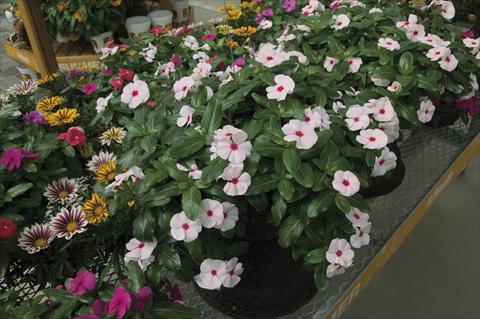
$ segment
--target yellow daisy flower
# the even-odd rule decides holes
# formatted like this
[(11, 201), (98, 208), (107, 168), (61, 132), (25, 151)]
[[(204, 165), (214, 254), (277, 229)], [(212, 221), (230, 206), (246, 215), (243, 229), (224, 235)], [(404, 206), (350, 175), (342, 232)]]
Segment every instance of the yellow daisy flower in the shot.
[(107, 184), (111, 182), (115, 177), (116, 175), (116, 161), (110, 160), (108, 161), (100, 164), (97, 169), (95, 173), (95, 179), (98, 183)]
[(255, 27), (249, 26), (244, 26), (233, 30), (233, 33), (237, 36), (244, 37), (248, 37), (256, 33), (257, 29)]
[(134, 56), (137, 55), (138, 52), (135, 50), (132, 50), (128, 51), (128, 53), (130, 56)]
[(120, 6), (122, 2), (122, 0), (110, 0), (110, 3), (111, 5), (117, 7), (115, 6)]
[(89, 223), (93, 224), (97, 224), (104, 221), (108, 218), (109, 214), (107, 207), (107, 202), (105, 198), (95, 193), (92, 196), (92, 198), (84, 203), (83, 210), (85, 214), (85, 218)]
[(53, 113), (44, 113), (44, 116), (50, 126), (59, 126), (73, 123), (80, 115), (75, 108), (63, 108)]
[(82, 22), (86, 19), (85, 18), (80, 10), (77, 10), (74, 14), (75, 21), (76, 19), (78, 22)]
[(226, 13), (226, 18), (229, 20), (238, 20), (242, 15), (242, 11), (240, 10), (228, 10)]
[(249, 9), (251, 8), (256, 4), (252, 1), (245, 1), (240, 4), (240, 8), (245, 9)]
[(37, 84), (40, 85), (46, 84), (47, 83), (53, 81), (54, 78), (53, 75), (49, 74), (47, 74), (45, 75), (39, 79), (37, 80)]
[(234, 10), (236, 6), (235, 4), (226, 4), (225, 6), (221, 6), (218, 8), (218, 12), (222, 12), (222, 13), (230, 10)]
[[(40, 111), (43, 113), (51, 111), (59, 105), (63, 103), (63, 98), (59, 96), (53, 96), (44, 99), (36, 105), (36, 110)], [(53, 80), (53, 76), (49, 76), (52, 80)]]
[(122, 128), (117, 127), (113, 127), (102, 133), (102, 134), (99, 139), (100, 139), (101, 144), (103, 145), (107, 144), (109, 147), (112, 142), (115, 142), (119, 144), (122, 144), (124, 138), (125, 138), (126, 134), (125, 130)]
[(234, 40), (228, 39), (225, 43), (229, 48), (234, 49), (238, 47), (239, 45), (239, 43), (238, 42)]
[(231, 26), (227, 25), (220, 25), (216, 28), (218, 29), (218, 33), (219, 33), (223, 35), (227, 35), (231, 33), (233, 29)]
[(56, 3), (56, 8), (59, 12), (63, 12), (68, 6), (68, 3), (65, 3), (64, 1), (60, 1)]

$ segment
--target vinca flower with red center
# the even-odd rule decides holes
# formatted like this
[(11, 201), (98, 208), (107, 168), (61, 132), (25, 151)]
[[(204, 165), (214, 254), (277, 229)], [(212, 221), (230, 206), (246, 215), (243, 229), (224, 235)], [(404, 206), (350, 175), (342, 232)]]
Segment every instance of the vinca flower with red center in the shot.
[(200, 212), (199, 217), (203, 227), (208, 228), (212, 228), (218, 226), (223, 222), (224, 218), (223, 211), (223, 207), (220, 202), (210, 199), (203, 199), (200, 204)]
[(236, 223), (239, 219), (239, 212), (238, 208), (234, 205), (228, 202), (222, 202), (223, 212), (224, 218), (221, 224), (217, 226), (214, 227), (224, 232), (232, 229), (235, 227)]
[(195, 80), (191, 77), (186, 77), (181, 78), (181, 79), (176, 81), (173, 86), (173, 90), (175, 97), (176, 100), (179, 101), (183, 99), (187, 96), (190, 89), (195, 86)]
[(324, 63), (324, 67), (327, 71), (328, 72), (332, 72), (333, 68), (339, 61), (338, 59), (331, 57), (329, 57), (327, 56)]
[(198, 166), (195, 164), (193, 164), (188, 167), (186, 167), (182, 165), (177, 163), (176, 166), (179, 170), (186, 172), (188, 172), (188, 176), (195, 180), (200, 179), (202, 174), (202, 170), (198, 169)]
[(240, 281), (241, 280), (240, 276), (243, 272), (243, 270), (242, 263), (238, 263), (238, 259), (239, 258), (235, 257), (230, 260), (226, 262), (226, 265), (225, 274), (221, 276), (221, 280), (224, 287), (228, 288), (232, 288), (236, 286)]
[(138, 107), (139, 105), (148, 101), (150, 97), (150, 94), (148, 86), (146, 82), (139, 80), (135, 80), (134, 82), (126, 85), (123, 90), (121, 97), (121, 102), (128, 104), (128, 107), (134, 109)]
[(340, 30), (345, 28), (350, 24), (350, 20), (348, 16), (344, 14), (340, 14), (338, 15), (334, 15), (333, 17), (334, 21), (334, 25), (332, 25), (332, 28), (336, 30)]
[(337, 170), (334, 175), (334, 179), (332, 183), (333, 188), (338, 191), (342, 195), (348, 197), (352, 196), (358, 192), (360, 188), (360, 183), (356, 175), (349, 171)]
[(417, 112), (418, 118), (420, 122), (425, 123), (430, 122), (434, 114), (435, 110), (435, 106), (431, 100), (429, 99), (423, 98), (425, 99), (421, 102), (419, 110)]
[(357, 73), (363, 63), (362, 59), (357, 57), (352, 57), (347, 60), (348, 66), (349, 64), (348, 73)]
[(451, 50), (449, 48), (441, 46), (437, 47), (434, 47), (429, 50), (426, 55), (431, 61), (437, 61), (443, 58), (444, 57), (448, 56), (451, 54)]
[(368, 223), (369, 219), (369, 215), (370, 214), (361, 212), (358, 208), (352, 207), (349, 213), (344, 216), (351, 222), (353, 227), (363, 227)]
[(422, 39), (421, 38), (421, 42), (435, 48), (436, 47), (447, 47), (452, 43), (449, 41), (445, 41), (438, 36), (434, 34), (430, 34), (430, 33)]
[(247, 140), (248, 138), (247, 133), (242, 130), (235, 129), (233, 133), (226, 133), (232, 135), (227, 139), (223, 138), (218, 140), (215, 144), (215, 154), (221, 158), (229, 161), (233, 164), (239, 164), (243, 162), (251, 153), (252, 146), (251, 142)]
[(358, 106), (351, 106), (348, 110), (346, 114), (347, 118), (345, 120), (348, 126), (349, 130), (354, 131), (356, 131), (364, 129), (368, 127), (370, 123), (370, 119), (368, 115), (369, 111), (366, 107)]
[(335, 265), (339, 265), (346, 268), (351, 266), (353, 262), (354, 254), (353, 250), (351, 248), (350, 244), (344, 239), (335, 238), (331, 242), (328, 250), (326, 253), (326, 258), (328, 262)]
[(281, 47), (277, 47), (270, 43), (264, 43), (259, 45), (259, 49), (255, 54), (255, 60), (261, 64), (266, 67), (271, 68), (280, 64), (287, 60), (288, 60), (288, 56)]
[(30, 227), (26, 227), (20, 235), (19, 240), (19, 246), (30, 254), (32, 254), (47, 248), (56, 235), (49, 225), (45, 224), (40, 224), (36, 223)]
[(393, 170), (397, 165), (396, 160), (397, 162), (397, 157), (394, 153), (390, 151), (388, 147), (385, 147), (382, 151), (381, 155), (376, 157), (375, 158), (375, 162), (373, 170), (371, 174), (371, 176), (376, 177), (385, 175), (388, 171)]
[(179, 112), (179, 116), (176, 123), (177, 123), (177, 126), (180, 127), (188, 126), (191, 124), (192, 120), (193, 114), (195, 111), (195, 109), (188, 105), (183, 105), (185, 106), (182, 106)]
[(378, 129), (369, 129), (365, 130), (361, 130), (359, 135), (356, 137), (356, 141), (362, 144), (364, 149), (381, 149), (386, 146), (388, 142), (388, 138), (387, 136), (382, 130)]
[(78, 233), (82, 233), (86, 231), (85, 227), (88, 223), (85, 219), (85, 215), (80, 205), (76, 207), (72, 207), (69, 209), (63, 207), (60, 212), (51, 222), (51, 226), (53, 230), (56, 234), (59, 239), (63, 237), (67, 240), (70, 240), (73, 236)]
[(450, 72), (454, 71), (457, 67), (459, 62), (455, 55), (452, 54), (442, 57), (442, 60), (440, 61), (439, 62), (440, 67), (444, 70)]
[(282, 127), (282, 131), (285, 135), (284, 140), (288, 142), (296, 142), (296, 147), (299, 149), (309, 149), (313, 147), (317, 141), (318, 137), (312, 126), (305, 122), (295, 119), (290, 121)]
[(295, 86), (295, 84), (292, 78), (286, 75), (276, 75), (274, 79), (276, 85), (272, 86), (266, 88), (267, 94), (267, 98), (271, 100), (273, 99), (278, 101), (282, 101), (286, 99), (287, 95), (293, 93)]
[(188, 219), (183, 211), (182, 212), (175, 214), (170, 221), (170, 225), (171, 229), (170, 233), (175, 240), (180, 241), (191, 242), (197, 239), (199, 233), (202, 229), (202, 223), (198, 217), (195, 221)]
[(157, 241), (155, 237), (153, 237), (153, 241), (151, 242), (140, 241), (133, 237), (126, 245), (126, 247), (129, 252), (125, 255), (124, 259), (125, 263), (132, 261), (137, 262), (141, 269), (145, 271), (148, 266), (155, 260), (155, 256), (152, 256), (153, 251), (157, 245)]
[(194, 276), (194, 280), (199, 287), (204, 289), (213, 290), (217, 289), (221, 287), (223, 283), (221, 278), (225, 275), (227, 270), (227, 266), (225, 262), (221, 260), (205, 259), (200, 266), (200, 274)]
[(242, 172), (243, 168), (243, 164), (231, 164), (226, 167), (220, 177), (227, 182), (223, 189), (226, 194), (230, 196), (239, 196), (244, 195), (247, 191), (251, 183), (251, 176), (246, 172)]
[(369, 245), (370, 241), (370, 235), (369, 235), (371, 228), (371, 224), (369, 221), (366, 225), (361, 227), (355, 228), (355, 234), (351, 235), (350, 240), (350, 242), (351, 246), (358, 249), (359, 248)]
[(396, 113), (389, 98), (387, 97), (383, 97), (376, 100), (375, 99), (372, 106), (373, 112), (373, 116), (376, 121), (383, 122), (387, 122), (392, 120), (396, 115)]
[(398, 50), (401, 48), (399, 42), (391, 38), (380, 38), (378, 41), (378, 46), (382, 48), (384, 48), (391, 51)]

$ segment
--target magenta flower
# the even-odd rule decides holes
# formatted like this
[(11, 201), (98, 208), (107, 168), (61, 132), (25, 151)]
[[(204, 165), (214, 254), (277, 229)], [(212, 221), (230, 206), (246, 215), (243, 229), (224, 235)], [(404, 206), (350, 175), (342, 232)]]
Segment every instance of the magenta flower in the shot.
[(171, 62), (176, 66), (183, 64), (183, 62), (180, 56), (179, 56), (174, 53), (175, 54), (172, 54), (171, 58)]
[(241, 67), (245, 65), (246, 63), (245, 59), (243, 57), (239, 57), (236, 59), (235, 60), (233, 64), (236, 66)]
[(467, 110), (469, 116), (473, 117), (477, 115), (480, 111), (480, 99), (475, 97), (473, 97), (468, 99), (464, 99), (458, 98), (456, 101), (456, 107), (459, 109), (463, 109)]
[(146, 302), (147, 303), (152, 299), (153, 293), (152, 289), (150, 287), (146, 286), (141, 288), (140, 288), (138, 292), (136, 293), (132, 293), (131, 296), (133, 300), (135, 309), (138, 313), (143, 313)]
[(180, 288), (178, 284), (172, 285), (172, 283), (166, 278), (164, 279), (163, 279), (165, 286), (166, 287), (168, 291), (169, 299), (174, 302), (183, 300), (183, 297), (180, 291)]
[(67, 291), (72, 293), (78, 296), (80, 296), (88, 292), (93, 290), (96, 284), (96, 279), (94, 274), (88, 271), (84, 270), (79, 270), (75, 278), (70, 280), (66, 283)]
[(100, 319), (100, 317), (94, 314), (85, 314), (81, 315), (73, 318), (76, 319)]
[(467, 30), (461, 34), (461, 38), (463, 39), (468, 38), (475, 38), (475, 35), (473, 31), (471, 30)]
[(107, 312), (108, 308), (108, 302), (103, 301), (99, 299), (97, 299), (93, 301), (91, 308), (92, 313), (95, 315), (99, 316)]
[(296, 9), (296, 0), (282, 0), (282, 6), (285, 12), (290, 12)]
[(40, 125), (45, 125), (49, 123), (43, 118), (43, 116), (42, 112), (37, 110), (33, 110), (33, 111), (27, 113), (23, 115), (23, 119), (26, 121), (29, 121), (35, 124)]
[(128, 292), (123, 287), (119, 287), (114, 290), (112, 300), (109, 302), (108, 307), (108, 313), (111, 314), (116, 313), (118, 319), (122, 319), (127, 311), (130, 309), (132, 301), (130, 296)]
[(157, 102), (153, 101), (148, 101), (147, 104), (147, 106), (151, 107), (155, 107), (157, 104)]
[(214, 41), (216, 38), (216, 34), (214, 33), (209, 33), (202, 36), (203, 41), (204, 40), (207, 41)]
[(103, 69), (103, 73), (107, 75), (111, 75), (113, 73), (113, 69), (109, 67), (107, 67)]
[(85, 84), (82, 89), (83, 92), (88, 95), (91, 95), (96, 92), (97, 88), (97, 87), (96, 83), (92, 82), (88, 82), (90, 83)]
[(39, 155), (25, 150), (20, 148), (8, 148), (6, 149), (5, 149), (2, 157), (0, 161), (1, 165), (7, 168), (8, 171), (11, 171), (15, 169), (19, 169), (21, 166), (21, 162), (23, 158), (37, 158)]

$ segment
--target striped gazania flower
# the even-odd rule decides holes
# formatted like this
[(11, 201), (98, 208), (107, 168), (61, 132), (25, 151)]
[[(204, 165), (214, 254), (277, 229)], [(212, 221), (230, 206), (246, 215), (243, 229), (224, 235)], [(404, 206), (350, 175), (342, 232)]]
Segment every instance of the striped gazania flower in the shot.
[(39, 224), (37, 223), (30, 227), (26, 227), (21, 234), (19, 238), (19, 246), (26, 251), (31, 254), (35, 253), (48, 247), (50, 243), (55, 237), (55, 233), (49, 225), (45, 224)]
[(49, 203), (60, 203), (63, 205), (72, 203), (77, 199), (78, 195), (77, 190), (78, 192), (78, 185), (75, 179), (61, 178), (61, 179), (54, 181), (46, 187), (45, 191), (44, 196), (48, 199)]
[(36, 91), (38, 87), (38, 85), (35, 81), (28, 79), (12, 86), (7, 90), (8, 93), (14, 95), (26, 95), (34, 93), (34, 91)]
[(116, 156), (112, 153), (106, 151), (102, 151), (97, 155), (93, 155), (91, 160), (87, 163), (87, 167), (89, 171), (94, 172), (96, 172), (98, 168), (101, 164), (106, 163), (110, 161), (112, 161), (116, 162)]
[(73, 235), (86, 231), (85, 227), (88, 223), (85, 218), (85, 214), (82, 210), (81, 206), (69, 208), (62, 208), (59, 214), (52, 220), (51, 225), (56, 234), (60, 238), (65, 237), (66, 241), (67, 240), (71, 239)]

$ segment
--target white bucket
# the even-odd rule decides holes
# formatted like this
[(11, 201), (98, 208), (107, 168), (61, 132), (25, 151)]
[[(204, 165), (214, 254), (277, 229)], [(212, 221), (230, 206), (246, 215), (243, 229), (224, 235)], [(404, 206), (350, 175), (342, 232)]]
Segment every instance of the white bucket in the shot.
[(174, 22), (177, 23), (184, 23), (188, 21), (189, 15), (189, 1), (187, 0), (172, 0), (171, 5), (172, 3), (172, 7), (175, 12), (174, 17)]
[(137, 35), (141, 33), (146, 32), (150, 29), (151, 25), (151, 21), (149, 17), (145, 16), (134, 16), (126, 19), (126, 21), (125, 25), (129, 35)]
[(172, 22), (173, 14), (171, 11), (167, 10), (157, 10), (149, 13), (148, 17), (149, 16), (152, 22), (152, 26), (161, 26), (170, 30)]
[(91, 40), (93, 48), (96, 53), (101, 53), (103, 48), (105, 47), (105, 43), (109, 40), (113, 39), (113, 33), (112, 31), (108, 31), (95, 36), (91, 37), (90, 41)]

